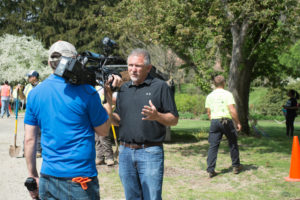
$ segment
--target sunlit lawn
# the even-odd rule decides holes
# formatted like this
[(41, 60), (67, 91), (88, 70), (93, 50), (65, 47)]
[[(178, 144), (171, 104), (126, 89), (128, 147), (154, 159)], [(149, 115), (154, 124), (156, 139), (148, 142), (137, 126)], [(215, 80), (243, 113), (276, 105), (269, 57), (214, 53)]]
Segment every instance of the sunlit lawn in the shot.
[[(289, 175), (292, 142), (292, 138), (285, 137), (285, 124), (278, 124), (274, 121), (259, 121), (257, 126), (269, 136), (258, 137), (240, 136), (239, 138), (241, 162), (244, 166), (244, 170), (237, 176), (232, 173), (231, 163), (228, 146), (225, 137), (221, 144), (219, 151), (216, 170), (218, 174), (215, 178), (209, 179), (206, 172), (206, 160), (208, 145), (207, 139), (208, 133), (209, 121), (189, 120), (181, 120), (177, 126), (172, 128), (172, 142), (165, 143), (165, 170), (163, 190), (163, 199), (171, 200), (176, 199), (180, 200), (191, 199), (226, 199), (230, 200), (235, 199), (263, 199), (295, 199), (300, 198), (300, 182), (286, 182), (284, 178)], [(99, 166), (99, 175), (102, 199), (124, 199), (123, 189), (118, 176), (118, 166), (111, 168), (104, 166)], [(296, 134), (300, 136), (300, 124), (296, 124)]]

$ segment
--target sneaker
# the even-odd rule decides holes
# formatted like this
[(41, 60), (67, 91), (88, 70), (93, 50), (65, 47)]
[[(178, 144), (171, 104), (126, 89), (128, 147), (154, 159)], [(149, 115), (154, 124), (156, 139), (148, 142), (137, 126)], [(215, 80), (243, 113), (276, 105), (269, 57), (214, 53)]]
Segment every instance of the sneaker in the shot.
[(239, 174), (242, 169), (243, 169), (243, 165), (240, 164), (239, 166), (234, 166), (233, 169), (233, 173), (235, 174)]
[(106, 165), (109, 166), (113, 166), (114, 164), (114, 160), (113, 159), (110, 159), (106, 160)]
[(212, 178), (218, 174), (214, 171), (210, 172), (208, 172), (209, 176), (209, 178)]
[(96, 165), (101, 165), (105, 164), (104, 159), (96, 159)]

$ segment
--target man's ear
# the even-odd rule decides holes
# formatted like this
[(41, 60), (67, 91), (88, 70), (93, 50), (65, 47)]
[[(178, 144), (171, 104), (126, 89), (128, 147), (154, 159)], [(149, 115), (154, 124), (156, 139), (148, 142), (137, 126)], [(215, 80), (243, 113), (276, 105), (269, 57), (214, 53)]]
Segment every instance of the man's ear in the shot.
[(148, 73), (151, 71), (152, 67), (152, 65), (150, 64), (146, 67), (148, 67)]

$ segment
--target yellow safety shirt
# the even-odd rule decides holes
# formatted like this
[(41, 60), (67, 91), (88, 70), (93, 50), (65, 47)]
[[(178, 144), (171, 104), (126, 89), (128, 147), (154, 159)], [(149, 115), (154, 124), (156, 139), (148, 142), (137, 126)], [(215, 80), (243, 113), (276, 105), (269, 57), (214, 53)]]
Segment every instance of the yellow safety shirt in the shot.
[(216, 89), (207, 96), (205, 104), (205, 108), (209, 108), (211, 112), (211, 119), (229, 118), (231, 119), (232, 118), (229, 111), (228, 106), (229, 105), (235, 105), (235, 102), (232, 93), (226, 90), (218, 88), (219, 89)]

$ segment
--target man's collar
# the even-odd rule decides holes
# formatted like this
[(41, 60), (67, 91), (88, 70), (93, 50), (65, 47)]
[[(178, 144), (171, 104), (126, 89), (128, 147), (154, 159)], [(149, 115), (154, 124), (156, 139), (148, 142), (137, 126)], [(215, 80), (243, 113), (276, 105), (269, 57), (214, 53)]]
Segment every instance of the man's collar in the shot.
[(148, 75), (144, 81), (142, 81), (144, 82), (138, 85), (134, 85), (132, 81), (131, 80), (131, 84), (128, 86), (131, 87), (135, 86), (136, 87), (144, 85), (150, 85), (153, 79), (153, 78), (149, 73)]

